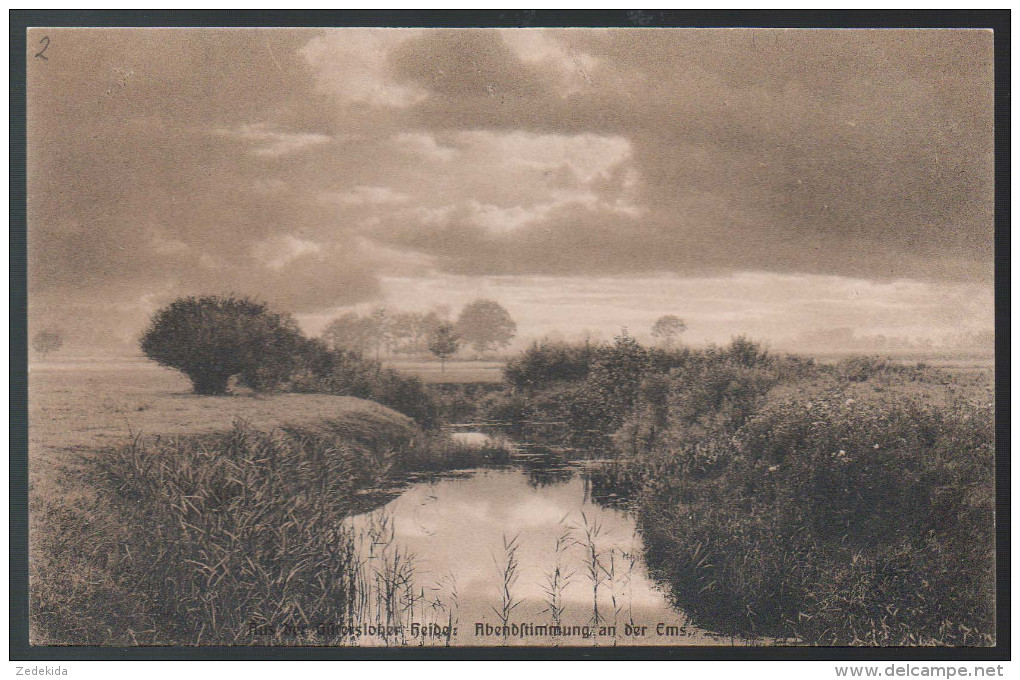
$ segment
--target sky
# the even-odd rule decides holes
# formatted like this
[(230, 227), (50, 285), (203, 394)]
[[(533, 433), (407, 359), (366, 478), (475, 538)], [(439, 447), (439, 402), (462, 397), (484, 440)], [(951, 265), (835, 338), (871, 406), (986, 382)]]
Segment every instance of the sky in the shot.
[(990, 30), (562, 29), (44, 29), (31, 30), (28, 44), (50, 37), (46, 57), (28, 63), (28, 244), (30, 328), (59, 328), (73, 351), (131, 352), (151, 313), (179, 295), (235, 293), (257, 296), (296, 317), (311, 335), (348, 309), (450, 309), (482, 296), (499, 301), (518, 322), (520, 342), (543, 335), (610, 337), (625, 325), (640, 338), (663, 313), (687, 319), (690, 342), (721, 342), (740, 333), (777, 342), (822, 329), (848, 326), (858, 333), (938, 338), (952, 333), (987, 333), (993, 326), (993, 50)]

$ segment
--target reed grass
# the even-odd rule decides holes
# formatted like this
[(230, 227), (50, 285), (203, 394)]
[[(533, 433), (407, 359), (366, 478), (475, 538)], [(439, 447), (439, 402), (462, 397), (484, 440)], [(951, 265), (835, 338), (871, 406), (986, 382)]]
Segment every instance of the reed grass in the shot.
[[(75, 506), (35, 503), (48, 530), (33, 574), (32, 607), (41, 641), (57, 643), (219, 645), (353, 644), (351, 629), (359, 622), (375, 622), (384, 627), (406, 626), (425, 605), (425, 592), (416, 582), (415, 560), (395, 543), (392, 521), (384, 517), (364, 529), (355, 529), (345, 518), (365, 510), (364, 489), (378, 486), (394, 474), (425, 467), (440, 469), (476, 463), (486, 455), (445, 448), (440, 436), (382, 423), (338, 419), (313, 426), (262, 431), (240, 420), (229, 433), (175, 437), (134, 437), (128, 445), (89, 456), (83, 481), (98, 492)], [(408, 640), (383, 638), (381, 644), (403, 644)], [(423, 448), (432, 445), (438, 453), (432, 460)]]
[(604, 621), (599, 608), (599, 590), (607, 578), (607, 572), (603, 561), (606, 555), (598, 548), (597, 541), (603, 531), (603, 524), (596, 518), (589, 518), (586, 512), (581, 511), (581, 523), (573, 525), (574, 536), (573, 540), (574, 544), (582, 549), (583, 554), (584, 572), (590, 584), (592, 593), (592, 610), (591, 625), (597, 626)]
[[(576, 572), (567, 570), (563, 564), (565, 554), (573, 544), (570, 528), (566, 526), (563, 531), (557, 536), (554, 547), (555, 561), (553, 569), (545, 574), (545, 581), (543, 585), (543, 591), (546, 597), (545, 602), (545, 607), (541, 612), (549, 614), (552, 625), (559, 626), (562, 622), (562, 618), (566, 608), (563, 598), (563, 591), (568, 587)], [(559, 525), (564, 525), (566, 517), (560, 519)]]
[(504, 641), (507, 636), (506, 627), (509, 623), (512, 612), (519, 607), (522, 601), (515, 597), (513, 590), (519, 578), (518, 570), (519, 563), (517, 554), (520, 546), (520, 532), (510, 536), (504, 532), (502, 540), (502, 551), (498, 558), (493, 554), (493, 562), (500, 574), (500, 605), (491, 607), (504, 629)]
[(675, 448), (654, 455), (668, 458), (645, 462), (648, 481), (641, 495), (638, 515), (650, 567), (669, 584), (677, 604), (708, 627), (744, 636), (782, 637), (810, 644), (865, 645), (983, 646), (994, 641), (994, 471), (992, 415), (987, 408), (959, 403), (940, 408), (907, 400), (879, 406), (844, 399), (812, 397), (762, 406), (736, 431), (712, 431), (695, 442), (673, 439)]
[(314, 626), (311, 615), (327, 620), (347, 620), (350, 616), (356, 558), (352, 534), (341, 522), (353, 496), (358, 464), (373, 460), (379, 467), (387, 454), (338, 440), (327, 443), (316, 437), (256, 430), (240, 421), (229, 435), (215, 437), (135, 439), (130, 445), (95, 459), (95, 483), (111, 493), (112, 520), (130, 529), (120, 534), (119, 561), (111, 567), (127, 590), (146, 602), (166, 642), (181, 644), (243, 644), (280, 639), (283, 627), (293, 631)]

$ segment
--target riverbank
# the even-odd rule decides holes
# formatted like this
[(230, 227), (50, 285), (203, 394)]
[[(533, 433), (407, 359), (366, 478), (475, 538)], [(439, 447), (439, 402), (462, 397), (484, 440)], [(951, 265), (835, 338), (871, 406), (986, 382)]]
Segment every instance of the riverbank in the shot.
[[(424, 433), (411, 419), (376, 403), (349, 397), (292, 394), (206, 397), (190, 394), (188, 383), (172, 371), (145, 366), (79, 370), (65, 368), (33, 372), (30, 383), (30, 632), (33, 644), (231, 644), (241, 624), (257, 619), (283, 620), (295, 613), (285, 608), (313, 596), (344, 608), (354, 589), (352, 536), (335, 533), (344, 516), (380, 502), (358, 493), (391, 474), (477, 465), (495, 452), (459, 445), (434, 432)], [(245, 621), (231, 619), (230, 611), (245, 612)], [(300, 582), (303, 594), (287, 590)]]
[(811, 392), (807, 387), (797, 396), (770, 394), (736, 430), (712, 425), (692, 439), (674, 431), (669, 448), (651, 448), (631, 474), (642, 478), (637, 504), (649, 562), (695, 620), (718, 630), (787, 636), (815, 645), (924, 646), (982, 646), (994, 644), (994, 414), (989, 404), (955, 399), (946, 404), (878, 393), (863, 398), (860, 388)]
[(612, 346), (537, 345), (507, 365), (508, 388), (483, 402), (483, 417), (508, 421), (561, 420), (567, 424), (563, 443), (611, 451), (622, 464), (606, 468), (592, 484), (622, 500), (636, 513), (650, 568), (694, 622), (712, 630), (825, 645), (981, 646), (994, 644), (994, 392), (991, 366), (908, 365), (881, 357), (852, 356), (830, 364), (771, 352), (742, 338), (722, 348), (664, 350), (643, 347), (623, 333)]

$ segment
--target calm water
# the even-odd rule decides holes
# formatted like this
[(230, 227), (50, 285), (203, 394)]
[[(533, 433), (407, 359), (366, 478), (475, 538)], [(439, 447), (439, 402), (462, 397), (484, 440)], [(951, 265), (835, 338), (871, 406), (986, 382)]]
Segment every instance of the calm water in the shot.
[[(350, 519), (359, 536), (365, 581), (372, 583), (362, 619), (393, 627), (387, 640), (359, 640), (359, 644), (386, 643), (472, 645), (681, 645), (730, 644), (730, 637), (721, 638), (691, 626), (684, 615), (671, 607), (665, 594), (649, 576), (641, 558), (642, 546), (633, 518), (624, 510), (593, 503), (583, 466), (546, 467), (527, 460), (506, 468), (481, 469), (414, 483), (382, 508)], [(562, 627), (559, 635), (540, 627), (558, 623)], [(413, 635), (412, 624), (426, 627), (427, 635)]]

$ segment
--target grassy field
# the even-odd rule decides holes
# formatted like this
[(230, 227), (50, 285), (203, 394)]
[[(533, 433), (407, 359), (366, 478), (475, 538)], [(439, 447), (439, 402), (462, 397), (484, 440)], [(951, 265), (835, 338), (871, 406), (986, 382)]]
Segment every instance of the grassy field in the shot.
[(383, 362), (386, 367), (421, 377), (427, 383), (461, 384), (474, 383), (499, 383), (502, 378), (503, 361), (447, 361), (444, 370), (439, 361), (387, 360)]
[(995, 356), (987, 353), (904, 351), (886, 354), (878, 353), (848, 352), (813, 353), (808, 355), (816, 359), (819, 363), (832, 364), (857, 356), (865, 356), (878, 355), (890, 363), (900, 365), (914, 365), (921, 363), (932, 367), (955, 371), (979, 371), (994, 368)]
[(31, 367), (29, 379), (29, 424), (30, 485), (42, 495), (50, 495), (55, 471), (72, 462), (74, 453), (108, 448), (128, 443), (138, 433), (168, 436), (228, 431), (236, 419), (248, 420), (260, 427), (271, 429), (285, 424), (302, 425), (347, 415), (357, 418), (379, 415), (409, 423), (408, 419), (374, 403), (350, 397), (286, 394), (268, 396), (240, 395), (221, 397), (198, 396), (191, 393), (191, 385), (182, 374), (145, 361), (106, 360), (100, 361), (51, 363)]

